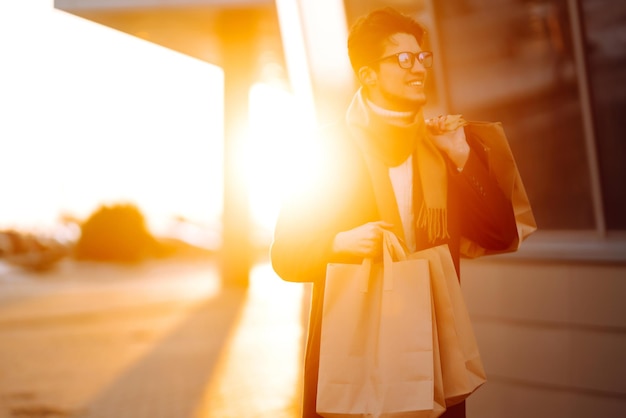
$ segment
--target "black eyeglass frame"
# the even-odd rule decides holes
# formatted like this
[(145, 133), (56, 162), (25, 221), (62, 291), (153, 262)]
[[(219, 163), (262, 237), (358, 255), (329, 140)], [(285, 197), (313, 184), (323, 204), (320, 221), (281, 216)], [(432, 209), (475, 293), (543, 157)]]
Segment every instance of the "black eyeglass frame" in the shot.
[[(433, 63), (433, 52), (431, 51), (424, 50), (416, 53), (408, 51), (404, 51), (400, 52), (377, 59), (366, 65), (370, 66), (372, 64), (389, 59), (395, 57), (399, 67), (405, 69), (410, 69), (414, 66), (416, 58), (425, 68), (431, 68)], [(408, 61), (401, 61), (400, 56), (406, 54), (410, 57)], [(408, 67), (405, 63), (403, 66), (403, 62), (408, 63)]]

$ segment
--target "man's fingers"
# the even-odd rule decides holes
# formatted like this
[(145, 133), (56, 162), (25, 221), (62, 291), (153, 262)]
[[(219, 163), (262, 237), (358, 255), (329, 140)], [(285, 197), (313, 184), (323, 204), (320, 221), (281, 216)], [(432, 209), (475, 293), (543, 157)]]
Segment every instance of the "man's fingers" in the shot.
[(374, 224), (379, 227), (386, 230), (393, 228), (393, 224), (385, 221), (377, 221), (372, 224)]
[(382, 221), (382, 227), (387, 230), (391, 230), (394, 226), (393, 224), (388, 222)]

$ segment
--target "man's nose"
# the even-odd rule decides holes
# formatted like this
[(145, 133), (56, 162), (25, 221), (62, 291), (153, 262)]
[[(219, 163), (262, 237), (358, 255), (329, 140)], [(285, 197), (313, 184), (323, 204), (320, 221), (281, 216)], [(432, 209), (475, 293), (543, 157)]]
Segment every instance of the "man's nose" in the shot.
[(420, 60), (416, 57), (414, 57), (413, 66), (412, 64), (411, 71), (414, 72), (425, 72), (426, 68)]

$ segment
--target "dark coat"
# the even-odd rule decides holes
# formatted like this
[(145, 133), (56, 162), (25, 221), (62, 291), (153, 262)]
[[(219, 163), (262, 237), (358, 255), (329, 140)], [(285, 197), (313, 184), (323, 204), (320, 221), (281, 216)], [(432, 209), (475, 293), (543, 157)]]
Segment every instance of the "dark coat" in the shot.
[[(361, 258), (333, 255), (331, 248), (335, 235), (372, 221), (380, 220), (369, 172), (360, 151), (344, 123), (330, 126), (321, 134), (320, 149), (323, 157), (316, 169), (316, 180), (308, 187), (296, 191), (282, 209), (277, 222), (271, 250), (271, 262), (276, 273), (286, 281), (314, 283), (305, 361), (303, 417), (320, 417), (315, 413), (319, 359), (319, 350), (326, 264), (331, 262), (348, 263), (361, 263)], [(449, 239), (429, 244), (424, 234), (417, 233), (418, 250), (447, 243), (459, 273), (459, 243), (461, 235), (470, 239), (485, 248), (497, 250), (507, 248), (518, 236), (511, 202), (502, 193), (494, 179), (490, 177), (486, 164), (487, 159), (486, 152), (475, 139), (468, 136), (471, 149), (469, 158), (461, 174), (450, 165), (448, 187), (448, 225)], [(421, 196), (414, 196), (414, 207), (418, 209)], [(464, 407), (454, 416), (464, 416)]]

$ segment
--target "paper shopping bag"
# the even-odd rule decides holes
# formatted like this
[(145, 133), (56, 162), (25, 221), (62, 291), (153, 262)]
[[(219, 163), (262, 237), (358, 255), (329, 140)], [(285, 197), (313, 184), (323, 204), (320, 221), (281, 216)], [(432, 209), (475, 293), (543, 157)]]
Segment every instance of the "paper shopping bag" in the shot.
[[(404, 251), (393, 233), (385, 233), (383, 263), (374, 263), (367, 258), (361, 265), (349, 264), (328, 264), (323, 307), (317, 404), (317, 412), (324, 417), (417, 417), (438, 417), (445, 410), (442, 390), (436, 393), (434, 385), (433, 327), (429, 269), (428, 260), (407, 260)], [(395, 250), (397, 260), (392, 259)]]
[(409, 258), (425, 259), (429, 260), (431, 284), (433, 299), (433, 321), (435, 325), (435, 352), (440, 363), (441, 375), (441, 382), (447, 407), (461, 402), (486, 382), (486, 376), (468, 312), (465, 304), (452, 258), (447, 245), (442, 245), (411, 254)]
[(462, 237), (461, 242), (461, 252), (465, 257), (473, 258), (485, 255), (503, 253), (516, 251), (524, 240), (538, 228), (522, 181), (502, 124), (498, 122), (467, 122), (465, 129), (467, 139), (473, 149), (480, 153), (487, 163), (490, 172), (497, 181), (505, 196), (511, 200), (514, 210), (518, 233), (518, 239), (508, 248), (497, 251), (486, 249), (466, 238)]

